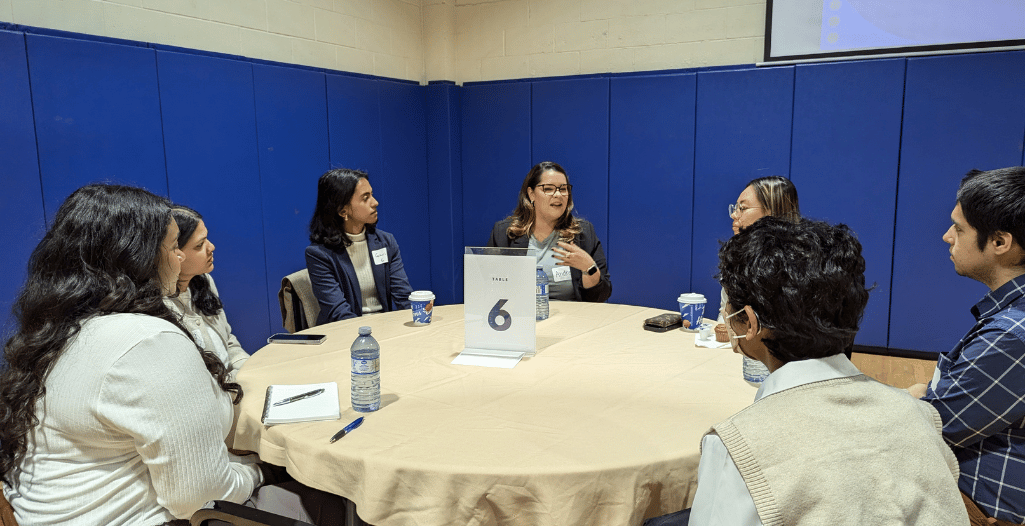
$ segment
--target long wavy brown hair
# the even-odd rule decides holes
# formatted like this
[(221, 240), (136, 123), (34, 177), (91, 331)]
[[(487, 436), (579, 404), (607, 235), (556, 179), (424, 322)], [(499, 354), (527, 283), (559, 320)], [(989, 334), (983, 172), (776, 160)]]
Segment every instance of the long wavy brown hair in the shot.
[[(178, 327), (192, 340), (191, 334), (163, 302), (163, 288), (159, 273), (161, 244), (171, 220), (170, 206), (167, 200), (142, 189), (124, 186), (99, 184), (85, 186), (72, 193), (57, 211), (52, 226), (30, 256), (26, 282), (18, 296), (14, 308), (18, 331), (3, 346), (6, 365), (0, 373), (0, 481), (10, 484), (17, 468), (27, 453), (28, 433), (41, 422), (35, 412), (37, 403), (46, 393), (45, 383), (48, 375), (84, 322), (91, 317), (116, 313), (140, 313), (166, 320)], [(208, 370), (224, 391), (233, 393), (235, 404), (241, 399), (243, 389), (236, 383), (228, 382), (225, 366), (214, 354), (197, 348)]]
[[(569, 185), (569, 177), (565, 170), (556, 162), (544, 161), (533, 166), (525, 177), (519, 194), (518, 205), (511, 215), (512, 221), (507, 231), (508, 238), (513, 239), (532, 233), (536, 217), (536, 212), (533, 202), (529, 199), (528, 190), (536, 187), (539, 183), (541, 176), (548, 171), (553, 171), (564, 175)], [(572, 213), (574, 206), (572, 192), (567, 197), (567, 205), (564, 214), (560, 217), (555, 226), (561, 241), (570, 242), (581, 232), (581, 227), (578, 219)]]

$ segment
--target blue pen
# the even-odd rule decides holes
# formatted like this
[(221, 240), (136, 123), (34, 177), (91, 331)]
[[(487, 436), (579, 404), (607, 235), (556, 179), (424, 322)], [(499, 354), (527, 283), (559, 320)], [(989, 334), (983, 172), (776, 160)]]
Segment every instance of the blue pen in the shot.
[(355, 420), (346, 426), (332, 437), (329, 443), (333, 443), (343, 437), (348, 433), (359, 427), (363, 423), (364, 417), (360, 417)]

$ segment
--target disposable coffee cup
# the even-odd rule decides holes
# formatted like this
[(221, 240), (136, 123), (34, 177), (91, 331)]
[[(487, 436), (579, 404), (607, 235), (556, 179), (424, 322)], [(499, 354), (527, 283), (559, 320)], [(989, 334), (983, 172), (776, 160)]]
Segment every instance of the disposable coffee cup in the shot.
[(681, 317), (684, 320), (689, 321), (689, 323), (684, 323), (685, 328), (692, 330), (697, 330), (701, 323), (706, 303), (706, 299), (701, 293), (682, 293), (678, 299)]
[(415, 291), (410, 294), (409, 299), (411, 303), (412, 313), (414, 325), (422, 326), (430, 324), (432, 317), (433, 306), (435, 295), (430, 291)]

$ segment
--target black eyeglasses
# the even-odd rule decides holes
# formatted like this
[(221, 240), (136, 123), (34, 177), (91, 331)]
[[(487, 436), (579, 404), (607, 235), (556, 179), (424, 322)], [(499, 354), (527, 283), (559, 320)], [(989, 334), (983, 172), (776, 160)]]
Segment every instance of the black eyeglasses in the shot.
[(549, 196), (554, 196), (557, 190), (559, 192), (564, 196), (568, 196), (572, 190), (572, 185), (567, 184), (559, 186), (555, 185), (547, 184), (539, 184), (535, 187), (540, 189), (544, 195)]

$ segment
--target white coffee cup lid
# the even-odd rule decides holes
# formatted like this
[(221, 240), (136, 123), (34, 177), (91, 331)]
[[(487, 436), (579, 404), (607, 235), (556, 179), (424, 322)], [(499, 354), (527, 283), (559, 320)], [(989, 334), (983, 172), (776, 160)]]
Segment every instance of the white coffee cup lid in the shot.
[(429, 301), (435, 299), (435, 295), (430, 291), (413, 291), (409, 297), (409, 301)]
[(679, 296), (678, 301), (682, 303), (706, 303), (707, 301), (703, 295), (699, 293), (684, 293)]

